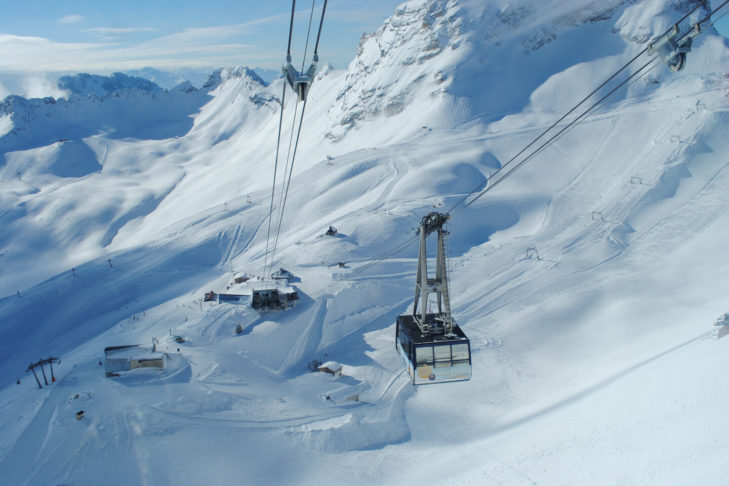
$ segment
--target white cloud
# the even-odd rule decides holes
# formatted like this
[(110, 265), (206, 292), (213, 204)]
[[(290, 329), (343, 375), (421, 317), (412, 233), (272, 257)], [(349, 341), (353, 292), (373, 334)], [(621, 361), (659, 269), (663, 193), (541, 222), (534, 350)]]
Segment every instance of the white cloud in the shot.
[[(197, 43), (184, 41), (185, 36), (178, 38), (178, 44), (168, 38), (163, 42), (146, 42), (139, 44), (124, 44), (103, 42), (89, 43), (61, 43), (38, 37), (25, 37), (0, 34), (0, 52), (6, 53), (0, 59), (0, 72), (69, 72), (74, 71), (99, 72), (120, 71), (152, 65), (157, 66), (203, 65), (212, 66), (241, 63), (241, 55), (253, 54), (251, 46), (234, 43)], [(254, 61), (265, 53), (265, 49), (260, 49), (250, 58)]]
[(4, 99), (5, 98), (10, 95), (10, 92), (4, 87), (2, 83), (0, 83), (0, 100)]
[(60, 20), (59, 18), (59, 23), (66, 24), (73, 24), (82, 22), (84, 19), (84, 17), (80, 15), (74, 14), (62, 17)]
[[(0, 34), (0, 52), (5, 53), (0, 58), (0, 70), (13, 72), (42, 71), (61, 71), (73, 69), (71, 66), (78, 63), (83, 63), (88, 56), (99, 50), (102, 44), (84, 43), (57, 43), (41, 37), (29, 37)], [(100, 61), (102, 56), (98, 56)]]
[(37, 98), (52, 97), (57, 99), (60, 98), (68, 98), (68, 93), (58, 88), (57, 82), (50, 80), (44, 76), (40, 75), (34, 75), (24, 78), (22, 81), (22, 96), (29, 99), (32, 98)]
[[(150, 27), (84, 27), (81, 31), (87, 36), (88, 42), (58, 42), (51, 38), (14, 36), (0, 33), (0, 71), (26, 73), (57, 72), (91, 72), (102, 73), (154, 66), (159, 67), (247, 65), (258, 65), (269, 69), (278, 68), (283, 61), (289, 23), (290, 9), (285, 9), (282, 13), (238, 23), (208, 27), (190, 27), (162, 34)], [(333, 4), (326, 14), (333, 24), (341, 25), (353, 22), (378, 22), (385, 14), (367, 14), (370, 3), (377, 6), (400, 0), (350, 0), (344, 3), (347, 8)], [(346, 65), (354, 55), (361, 28), (349, 37), (331, 34), (325, 26), (320, 53), (328, 53), (322, 59), (335, 65)], [(306, 37), (305, 24), (309, 17), (307, 11), (297, 11), (294, 31), (297, 40)], [(59, 20), (65, 23), (90, 21), (80, 15), (68, 15)], [(303, 54), (297, 50), (303, 41), (292, 46), (294, 59)], [(141, 25), (150, 25), (151, 19), (140, 19)], [(17, 90), (5, 84), (13, 93)]]
[(244, 23), (201, 28), (189, 28), (177, 33), (172, 34), (150, 41), (156, 43), (170, 45), (184, 45), (203, 44), (220, 41), (224, 39), (247, 34), (251, 34), (254, 27), (260, 26), (269, 23), (280, 22), (287, 19), (289, 14), (281, 14), (254, 20)]
[(138, 27), (121, 28), (105, 27), (97, 27), (95, 28), (85, 29), (84, 32), (88, 32), (94, 34), (100, 38), (108, 41), (117, 40), (134, 33), (155, 31), (156, 29), (152, 28)]
[[(93, 72), (100, 73), (142, 68), (146, 66), (165, 67), (198, 66), (220, 66), (240, 64), (262, 65), (273, 59), (282, 57), (280, 53), (285, 37), (276, 45), (270, 42), (270, 33), (260, 27), (273, 23), (286, 23), (288, 13), (237, 24), (200, 28), (190, 28), (151, 39), (136, 40), (135, 33), (155, 30), (150, 28), (112, 28), (100, 27), (84, 30), (99, 35), (98, 41), (73, 43), (57, 42), (47, 38), (0, 34), (0, 52), (4, 53), (0, 58), (0, 71), (25, 73), (60, 72)], [(255, 43), (244, 43), (249, 38)]]

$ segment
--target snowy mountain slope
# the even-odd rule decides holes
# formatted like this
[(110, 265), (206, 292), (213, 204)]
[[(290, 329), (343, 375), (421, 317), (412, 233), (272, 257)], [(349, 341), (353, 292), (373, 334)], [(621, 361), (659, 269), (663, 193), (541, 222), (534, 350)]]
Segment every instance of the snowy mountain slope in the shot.
[[(302, 299), (291, 312), (258, 314), (249, 309), (200, 302), (204, 290), (225, 288), (235, 271), (261, 274), (281, 82), (265, 86), (241, 69), (219, 72), (189, 130), (176, 139), (120, 139), (93, 128), (83, 140), (97, 158), (75, 149), (76, 140), (5, 153), (3, 200), (1, 334), (3, 376), (19, 375), (29, 361), (51, 353), (63, 355), (56, 384), (37, 391), (31, 378), (0, 390), (0, 462), (12, 484), (93, 482), (166, 484), (235, 483), (371, 483), (642, 484), (719, 484), (726, 474), (727, 420), (723, 411), (729, 390), (719, 371), (728, 361), (726, 340), (713, 340), (711, 322), (727, 308), (727, 142), (727, 45), (710, 33), (698, 38), (685, 71), (655, 70), (567, 134), (476, 204), (453, 212), (450, 224), (451, 288), (455, 317), (472, 340), (474, 376), (470, 382), (415, 388), (407, 380), (393, 346), (394, 316), (406, 311), (412, 299), (416, 250), (412, 245), (367, 269), (362, 268), (411, 236), (419, 218), (430, 210), (448, 208), (544, 129), (570, 104), (640, 49), (649, 36), (685, 11), (687, 3), (658, 1), (548, 4), (420, 1), (403, 5), (378, 33), (363, 40), (360, 54), (344, 73), (324, 69), (313, 86), (275, 264), (294, 271)], [(105, 379), (97, 363), (104, 346), (149, 341), (160, 337), (172, 363), (165, 373), (139, 371), (116, 380)], [(88, 170), (83, 177), (60, 175), (56, 161), (63, 148)], [(334, 360), (345, 365), (341, 377), (306, 372), (308, 361)], [(573, 40), (590, 41), (589, 49), (567, 51)], [(330, 223), (341, 231), (338, 239), (321, 236)], [(289, 104), (283, 125), (290, 128), (294, 111)], [(472, 62), (474, 53), (490, 56), (483, 64)]]
[[(26, 149), (6, 152), (0, 176), (7, 188), (2, 197), (7, 199), (3, 222), (8, 231), (3, 235), (13, 240), (3, 253), (8, 257), (8, 271), (2, 277), (2, 293), (7, 294), (36, 282), (106, 253), (105, 249), (127, 223), (152, 212), (185, 176), (186, 170), (182, 163), (196, 152), (187, 148), (199, 142), (190, 138), (184, 153), (174, 148), (181, 143), (175, 137), (158, 143), (153, 140), (160, 131), (178, 130), (181, 122), (192, 128), (194, 121), (189, 115), (192, 109), (198, 109), (220, 81), (220, 73), (214, 73), (206, 87), (200, 90), (180, 88), (170, 92), (163, 91), (147, 82), (142, 83), (143, 89), (122, 76), (109, 79), (111, 86), (101, 87), (101, 77), (92, 77), (93, 83), (84, 84), (82, 76), (72, 96), (55, 112), (29, 114), (30, 126), (19, 125), (2, 140), (9, 147), (23, 145)], [(153, 138), (145, 142), (128, 138), (130, 133), (119, 127), (128, 123)], [(224, 76), (249, 76), (253, 100), (255, 87), (262, 88), (260, 78), (245, 70), (234, 71)], [(31, 247), (39, 264), (28, 270), (19, 257)], [(37, 149), (31, 139), (38, 130), (42, 137), (53, 139), (55, 143)], [(221, 139), (233, 128), (214, 125), (215, 137)], [(37, 120), (43, 118), (59, 126), (48, 131)], [(144, 112), (143, 118), (125, 116), (131, 111)], [(58, 220), (66, 221), (62, 228), (46, 223)], [(24, 218), (31, 214), (35, 223), (27, 227)], [(72, 133), (82, 138), (57, 138)], [(118, 128), (110, 129), (107, 120), (112, 120)], [(69, 121), (65, 116), (69, 110), (74, 110)], [(72, 86), (73, 80), (64, 77), (64, 82)], [(149, 153), (154, 153), (154, 163), (150, 163)], [(82, 200), (69, 194), (84, 195)], [(203, 153), (210, 145), (199, 147)], [(17, 125), (18, 112), (13, 115)]]
[(50, 98), (27, 100), (18, 96), (8, 96), (0, 107), (0, 114), (10, 118), (14, 126), (9, 134), (3, 137), (1, 148), (5, 152), (44, 146), (61, 139), (79, 140), (101, 132), (107, 133), (110, 138), (124, 138), (128, 137), (162, 139), (182, 135), (191, 128), (191, 117), (209, 98), (204, 90), (198, 90), (183, 84), (170, 91), (163, 90), (152, 82), (116, 73), (111, 77), (83, 74), (75, 76), (65, 76), (59, 79), (59, 88), (69, 93), (67, 100)]

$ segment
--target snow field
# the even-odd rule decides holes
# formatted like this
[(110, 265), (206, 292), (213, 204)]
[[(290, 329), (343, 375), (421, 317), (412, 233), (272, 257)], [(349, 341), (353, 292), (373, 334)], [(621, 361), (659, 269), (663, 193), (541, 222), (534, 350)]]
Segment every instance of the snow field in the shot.
[[(13, 377), (39, 354), (62, 354), (57, 383), (37, 391), (31, 376), (0, 389), (0, 468), (10, 484), (104, 483), (109, 484), (428, 484), (721, 484), (726, 475), (729, 389), (721, 371), (729, 363), (728, 340), (717, 340), (713, 320), (727, 311), (728, 265), (726, 98), (722, 67), (727, 45), (708, 35), (695, 45), (685, 72), (675, 74), (657, 68), (566, 134), (485, 197), (452, 213), (449, 262), (454, 316), (471, 340), (474, 368), (472, 381), (413, 388), (394, 349), (394, 320), (411, 306), (417, 249), (414, 244), (377, 263), (378, 258), (410, 237), (424, 213), (450, 208), (550, 124), (565, 106), (637, 50), (632, 40), (661, 28), (676, 13), (659, 0), (632, 5), (610, 2), (611, 19), (591, 23), (592, 4), (561, 5), (540, 21), (533, 3), (503, 4), (409, 2), (376, 34), (364, 40), (360, 56), (343, 72), (324, 70), (313, 86), (274, 266), (293, 270), (301, 299), (291, 311), (259, 314), (248, 308), (202, 302), (206, 290), (222, 291), (236, 273), (262, 274), (281, 83), (264, 87), (240, 70), (220, 72), (220, 84), (195, 99), (205, 101), (166, 138), (140, 124), (135, 138), (84, 128), (83, 135), (65, 143), (45, 127), (38, 136), (53, 143), (4, 152), (0, 253), (0, 347), (3, 375)], [(97, 363), (106, 345), (149, 344), (156, 336), (171, 359), (166, 371), (140, 370), (108, 380)], [(306, 370), (312, 359), (343, 364), (341, 377)], [(330, 224), (339, 228), (338, 237), (322, 236)], [(290, 105), (283, 126), (294, 122)]]

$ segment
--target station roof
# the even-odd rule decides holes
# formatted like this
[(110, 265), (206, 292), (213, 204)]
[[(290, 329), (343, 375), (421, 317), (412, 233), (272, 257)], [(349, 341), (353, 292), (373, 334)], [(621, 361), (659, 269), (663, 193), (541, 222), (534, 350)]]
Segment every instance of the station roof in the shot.
[(163, 353), (159, 352), (154, 352), (148, 347), (141, 345), (123, 345), (121, 346), (111, 346), (104, 349), (105, 358), (120, 359), (129, 359), (133, 358), (138, 359), (156, 359), (161, 357)]
[(281, 285), (281, 280), (274, 280), (252, 279), (245, 282), (228, 286), (224, 293), (228, 295), (251, 296), (254, 290), (276, 290), (281, 294), (292, 294), (297, 292), (293, 286), (285, 285)]

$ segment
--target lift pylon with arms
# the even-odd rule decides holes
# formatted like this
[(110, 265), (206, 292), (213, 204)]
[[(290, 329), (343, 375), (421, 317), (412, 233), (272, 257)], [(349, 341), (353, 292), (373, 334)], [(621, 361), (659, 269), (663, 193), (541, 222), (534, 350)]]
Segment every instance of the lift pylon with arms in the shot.
[(52, 356), (46, 359), (41, 359), (35, 363), (31, 363), (28, 367), (27, 372), (32, 372), (35, 378), (38, 385), (39, 389), (43, 389), (35, 369), (40, 368), (44, 379), (45, 385), (47, 386), (49, 385), (47, 377), (45, 372), (44, 365), (49, 363), (51, 374), (52, 382), (53, 384), (56, 380), (53, 369), (53, 362), (60, 363), (60, 359)]

